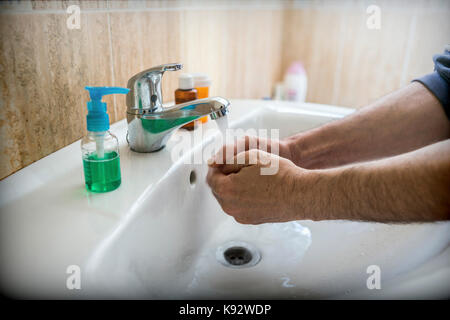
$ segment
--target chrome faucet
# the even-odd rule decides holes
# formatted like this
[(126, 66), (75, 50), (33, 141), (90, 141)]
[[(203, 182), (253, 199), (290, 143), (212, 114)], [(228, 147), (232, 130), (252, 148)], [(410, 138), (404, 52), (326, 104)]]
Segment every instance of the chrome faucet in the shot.
[(172, 133), (178, 128), (187, 123), (202, 117), (208, 115), (214, 120), (227, 114), (230, 103), (226, 99), (219, 97), (215, 97), (195, 100), (169, 107), (163, 107), (161, 88), (162, 77), (165, 71), (174, 71), (182, 69), (182, 65), (177, 63), (166, 64), (151, 68), (137, 74), (130, 78), (127, 85), (130, 90), (126, 97), (128, 130), (127, 135), (127, 140), (131, 149), (138, 152), (153, 152), (162, 149), (166, 144)]

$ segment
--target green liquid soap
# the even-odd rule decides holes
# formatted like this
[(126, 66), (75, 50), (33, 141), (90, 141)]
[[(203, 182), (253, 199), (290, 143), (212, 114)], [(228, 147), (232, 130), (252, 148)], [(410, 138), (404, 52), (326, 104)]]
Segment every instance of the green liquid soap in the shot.
[(103, 158), (99, 159), (96, 153), (92, 154), (83, 160), (86, 187), (89, 191), (99, 193), (111, 191), (119, 187), (121, 183), (120, 160), (118, 153), (114, 151), (105, 153)]

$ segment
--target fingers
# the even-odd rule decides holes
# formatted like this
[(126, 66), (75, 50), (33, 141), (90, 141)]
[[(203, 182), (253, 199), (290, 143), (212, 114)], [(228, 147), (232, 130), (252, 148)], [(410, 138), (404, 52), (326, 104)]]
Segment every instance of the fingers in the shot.
[[(255, 173), (246, 173), (242, 172), (235, 175), (228, 175), (221, 170), (224, 168), (227, 170), (233, 168), (241, 168), (250, 165), (252, 155), (256, 156), (262, 152), (258, 150), (251, 150), (239, 153), (235, 156), (235, 160), (244, 163), (232, 165), (225, 165), (221, 168), (210, 167), (207, 176), (207, 182), (211, 188), (213, 194), (223, 211), (234, 218), (238, 223), (245, 224), (256, 224), (265, 223), (268, 218), (263, 216), (251, 214), (252, 209), (259, 206), (258, 193), (251, 185), (245, 185), (248, 175), (253, 176)], [(249, 204), (246, 200), (249, 196), (255, 200)], [(241, 192), (243, 187), (245, 192)]]
[(237, 154), (237, 145), (233, 145), (227, 144), (229, 145), (224, 145), (213, 157), (208, 160), (208, 165), (211, 167), (216, 167), (216, 168), (220, 167), (225, 163), (227, 163), (227, 159), (229, 159), (233, 157), (233, 156)]
[(215, 196), (218, 195), (222, 194), (223, 192), (228, 186), (230, 184), (229, 177), (223, 173), (217, 168), (209, 168), (207, 176), (207, 182)]
[(215, 156), (208, 160), (208, 165), (212, 167), (221, 167), (222, 165), (230, 162), (229, 160), (238, 153), (252, 149), (258, 149), (260, 142), (260, 138), (253, 136), (245, 136), (244, 138), (240, 139), (234, 144), (229, 144), (225, 145), (217, 152)]
[(229, 215), (231, 215), (231, 208), (229, 205), (230, 199), (228, 199), (231, 194), (227, 191), (231, 187), (230, 185), (229, 177), (225, 175), (219, 170), (216, 168), (210, 168), (207, 175), (207, 182), (211, 188), (211, 191), (221, 207), (223, 211)]
[(227, 191), (232, 187), (230, 184), (231, 182), (226, 175), (222, 173), (219, 169), (215, 168), (209, 168), (207, 178), (207, 182), (210, 186), (213, 194), (216, 199), (224, 212), (229, 215), (234, 217), (233, 213), (234, 213), (233, 207), (230, 205), (233, 201), (233, 197), (232, 193)]
[(247, 151), (236, 154), (228, 164), (223, 164), (220, 170), (225, 174), (235, 173), (239, 172), (242, 168), (250, 165), (248, 160), (249, 158), (248, 151)]
[(253, 165), (257, 164), (258, 160), (258, 150), (249, 150), (236, 154), (228, 163), (221, 165), (223, 166), (219, 169), (225, 174), (236, 173), (240, 171), (242, 168)]
[(242, 168), (250, 166), (257, 165), (266, 166), (270, 164), (274, 155), (265, 152), (260, 150), (252, 149), (238, 154), (228, 161), (228, 163), (222, 165), (218, 169), (223, 173), (227, 175), (231, 173), (235, 173), (239, 172)]

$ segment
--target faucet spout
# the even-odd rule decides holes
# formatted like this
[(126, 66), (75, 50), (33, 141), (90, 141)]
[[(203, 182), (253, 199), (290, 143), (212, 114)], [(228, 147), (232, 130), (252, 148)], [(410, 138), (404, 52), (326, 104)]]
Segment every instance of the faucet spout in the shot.
[(187, 123), (208, 115), (214, 120), (227, 115), (229, 111), (229, 101), (221, 97), (212, 97), (208, 98), (195, 100), (165, 108), (159, 111), (144, 114), (132, 113), (127, 113), (128, 129), (127, 139), (132, 150), (139, 152), (152, 152), (157, 151), (163, 148), (174, 131), (183, 125)]
[(195, 117), (197, 118), (209, 115), (214, 120), (220, 117), (224, 116), (228, 113), (229, 101), (221, 97), (213, 97), (209, 98), (199, 99), (180, 104), (174, 105), (170, 107), (164, 108), (163, 112), (155, 112), (147, 115), (146, 118), (151, 119), (170, 119), (188, 117)]

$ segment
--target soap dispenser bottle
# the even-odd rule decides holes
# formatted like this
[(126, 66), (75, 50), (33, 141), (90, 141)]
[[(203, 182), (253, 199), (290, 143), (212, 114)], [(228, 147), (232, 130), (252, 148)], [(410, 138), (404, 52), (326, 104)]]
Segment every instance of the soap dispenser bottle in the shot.
[(121, 178), (119, 154), (119, 146), (117, 137), (112, 134), (109, 130), (110, 127), (106, 103), (101, 101), (102, 96), (117, 93), (124, 94), (128, 93), (129, 89), (117, 87), (90, 87), (88, 86), (84, 88), (89, 91), (91, 101), (87, 102), (88, 113), (87, 116), (87, 135), (82, 139), (81, 143), (82, 155), (86, 187), (89, 191), (98, 193), (111, 191), (119, 187), (121, 183)]

